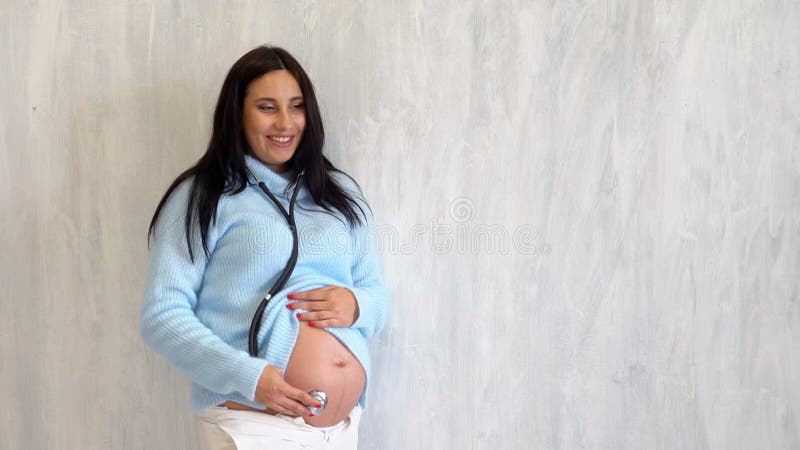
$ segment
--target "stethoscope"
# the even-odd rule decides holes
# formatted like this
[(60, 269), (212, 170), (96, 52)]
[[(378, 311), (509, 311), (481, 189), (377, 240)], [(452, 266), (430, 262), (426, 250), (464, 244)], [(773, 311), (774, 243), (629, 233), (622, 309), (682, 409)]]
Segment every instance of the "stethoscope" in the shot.
[[(294, 218), (294, 207), (299, 190), (299, 181), (304, 174), (304, 170), (298, 174), (294, 182), (288, 189), (294, 189), (291, 199), (288, 212), (262, 181), (247, 167), (246, 167), (251, 176), (255, 179), (261, 190), (273, 201), (287, 221), (291, 230), (293, 238), (293, 244), (291, 256), (278, 279), (263, 298), (258, 307), (251, 322), (248, 339), (248, 349), (251, 356), (256, 357), (258, 352), (257, 345), (257, 338), (264, 312), (272, 296), (282, 288), (291, 275), (296, 265), (298, 254), (298, 238), (297, 229)], [(311, 413), (315, 415), (320, 415), (327, 405), (327, 396), (325, 392), (317, 390), (313, 390), (308, 393), (319, 402), (322, 407), (307, 406)]]

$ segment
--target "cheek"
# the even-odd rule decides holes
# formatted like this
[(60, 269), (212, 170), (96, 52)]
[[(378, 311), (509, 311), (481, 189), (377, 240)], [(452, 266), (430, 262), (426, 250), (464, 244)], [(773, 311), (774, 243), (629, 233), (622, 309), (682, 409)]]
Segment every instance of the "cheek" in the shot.
[(253, 122), (252, 117), (249, 113), (244, 113), (242, 117), (242, 126), (244, 130), (245, 134), (251, 134), (253, 131), (254, 126)]
[(256, 112), (251, 110), (249, 110), (243, 114), (242, 125), (246, 132), (256, 134), (260, 134), (262, 130), (266, 129), (267, 125), (264, 117), (260, 115)]
[(242, 125), (245, 138), (247, 142), (251, 148), (256, 148), (260, 146), (260, 138), (261, 134), (259, 125), (257, 121), (253, 120), (252, 116), (245, 115), (242, 121)]

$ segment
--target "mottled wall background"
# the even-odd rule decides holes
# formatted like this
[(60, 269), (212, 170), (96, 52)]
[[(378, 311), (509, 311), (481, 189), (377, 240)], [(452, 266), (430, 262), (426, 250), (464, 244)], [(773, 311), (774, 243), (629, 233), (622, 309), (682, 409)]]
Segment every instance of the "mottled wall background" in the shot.
[(146, 229), (158, 200), (174, 176), (200, 156), (209, 137), (212, 108), (226, 71), (237, 57), (260, 43), (280, 44), (297, 55), (316, 83), (327, 126), (329, 158), (360, 181), (382, 226), (383, 274), (395, 300), (390, 326), (372, 343), (375, 381), (361, 431), (361, 449), (800, 449), (800, 93), (800, 5), (795, 1), (408, 1), (117, 1), (5, 2), (0, 9), (0, 161), (2, 224), (0, 335), (0, 446), (4, 449), (135, 449), (195, 447), (186, 379), (139, 341), (138, 312), (146, 269)]

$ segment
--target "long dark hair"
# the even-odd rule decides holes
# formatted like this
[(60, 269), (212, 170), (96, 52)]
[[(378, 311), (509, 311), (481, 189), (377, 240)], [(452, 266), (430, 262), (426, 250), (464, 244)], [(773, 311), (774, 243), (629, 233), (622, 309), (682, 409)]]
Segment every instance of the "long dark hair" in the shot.
[(185, 219), (186, 238), (191, 260), (194, 261), (191, 236), (195, 222), (199, 225), (203, 249), (206, 256), (210, 256), (207, 239), (208, 228), (216, 213), (219, 199), (223, 193), (238, 194), (244, 190), (248, 181), (244, 157), (249, 148), (244, 133), (242, 121), (243, 106), (248, 86), (254, 80), (269, 72), (277, 70), (288, 70), (299, 84), (302, 93), (306, 116), (306, 124), (302, 139), (293, 156), (287, 163), (289, 168), (305, 172), (300, 184), (306, 187), (314, 203), (331, 212), (331, 206), (342, 213), (352, 228), (364, 224), (355, 212), (355, 206), (366, 216), (360, 205), (329, 175), (328, 171), (339, 172), (351, 179), (360, 190), (360, 186), (348, 175), (335, 167), (323, 154), (324, 130), (313, 86), (304, 70), (294, 57), (282, 48), (271, 46), (260, 46), (248, 52), (233, 64), (224, 81), (215, 110), (212, 135), (205, 154), (191, 167), (179, 175), (169, 187), (157, 206), (149, 227), (148, 240), (153, 236), (157, 219), (170, 194), (186, 179), (193, 177)]

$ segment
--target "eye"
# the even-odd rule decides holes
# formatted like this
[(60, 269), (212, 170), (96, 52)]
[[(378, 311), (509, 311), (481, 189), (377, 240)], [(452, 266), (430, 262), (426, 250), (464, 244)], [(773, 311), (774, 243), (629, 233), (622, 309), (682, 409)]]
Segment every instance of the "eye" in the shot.
[(292, 108), (297, 109), (302, 109), (304, 108), (304, 104), (302, 103), (299, 103), (292, 105)]
[(275, 108), (273, 106), (269, 105), (259, 105), (258, 108), (259, 110), (264, 111), (274, 111)]

